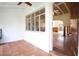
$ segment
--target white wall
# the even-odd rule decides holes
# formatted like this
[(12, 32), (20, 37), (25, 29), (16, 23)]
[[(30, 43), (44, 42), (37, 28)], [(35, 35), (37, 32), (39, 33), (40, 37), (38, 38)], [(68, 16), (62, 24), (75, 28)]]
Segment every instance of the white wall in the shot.
[[(52, 34), (52, 27), (50, 25), (52, 25), (52, 12), (51, 11), (52, 11), (52, 8), (51, 8), (50, 3), (40, 3), (38, 8), (38, 6), (35, 6), (36, 7), (30, 8), (28, 9), (28, 13), (27, 14), (34, 12), (35, 10), (40, 9), (40, 8), (45, 7), (46, 10), (45, 15), (46, 17), (45, 17), (45, 20), (46, 22), (45, 22), (45, 29), (46, 31), (45, 32), (35, 32), (35, 31), (33, 32), (33, 31), (26, 31), (24, 35), (24, 38), (27, 41), (40, 48), (45, 51), (44, 51), (49, 52), (49, 50), (52, 50), (52, 41), (51, 40), (53, 40), (51, 39), (51, 34)], [(50, 30), (51, 30), (51, 33)], [(50, 29), (51, 28), (51, 29)], [(51, 40), (50, 40), (51, 39)]]
[(0, 43), (9, 42), (19, 40), (24, 38), (22, 37), (25, 25), (24, 24), (24, 18), (23, 20), (24, 16), (23, 13), (24, 15), (23, 9), (20, 9), (16, 8), (18, 9), (14, 8), (2, 7), (0, 7), (0, 28), (2, 28), (3, 36), (3, 37), (0, 41)]

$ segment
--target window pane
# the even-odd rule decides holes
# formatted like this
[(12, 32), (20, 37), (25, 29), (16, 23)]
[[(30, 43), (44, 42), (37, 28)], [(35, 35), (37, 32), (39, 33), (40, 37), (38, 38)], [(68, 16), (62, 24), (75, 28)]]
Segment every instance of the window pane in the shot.
[(39, 11), (37, 11), (36, 13), (35, 11), (35, 16), (39, 15)]
[(32, 23), (31, 21), (32, 25), (32, 31), (34, 31), (34, 18), (31, 19)]
[(33, 19), (34, 17), (34, 13), (30, 16), (32, 16)]
[(30, 18), (30, 15), (28, 15), (27, 18)]
[(39, 31), (39, 17), (35, 17), (35, 30), (38, 31)]
[(28, 30), (28, 19), (26, 17), (26, 30)]
[(28, 19), (28, 30), (30, 30), (30, 19)]
[(45, 31), (45, 14), (43, 15), (41, 15), (40, 18), (40, 31)]
[(59, 31), (62, 31), (63, 29), (63, 25), (61, 24), (59, 24)]
[(30, 15), (27, 15), (26, 18), (26, 29), (29, 30), (30, 30)]
[(40, 10), (40, 14), (45, 13), (45, 8), (44, 8)]

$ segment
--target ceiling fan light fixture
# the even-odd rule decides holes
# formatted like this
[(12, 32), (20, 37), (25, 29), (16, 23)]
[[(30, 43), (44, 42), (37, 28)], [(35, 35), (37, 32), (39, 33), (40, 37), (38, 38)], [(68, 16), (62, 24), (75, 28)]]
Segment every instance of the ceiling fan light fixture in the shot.
[(17, 5), (19, 8), (25, 8), (30, 7), (30, 6), (23, 2), (21, 4)]
[(20, 2), (16, 5), (20, 8), (24, 8), (31, 7), (33, 5), (31, 3), (27, 2)]

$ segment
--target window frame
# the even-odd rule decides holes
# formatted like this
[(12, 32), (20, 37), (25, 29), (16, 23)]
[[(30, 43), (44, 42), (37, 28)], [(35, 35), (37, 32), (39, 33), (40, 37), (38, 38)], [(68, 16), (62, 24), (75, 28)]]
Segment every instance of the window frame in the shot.
[[(44, 26), (44, 31), (42, 31), (40, 30), (40, 25), (41, 23), (40, 23), (40, 17), (41, 17), (41, 15), (44, 15), (45, 16), (45, 8), (42, 8), (28, 15), (26, 15), (26, 29), (27, 31), (37, 31), (36, 29), (36, 19), (35, 19), (36, 17), (39, 17), (38, 22), (39, 23), (37, 27), (39, 28), (39, 30), (38, 30), (39, 32), (45, 32), (45, 26)], [(32, 19), (33, 17), (32, 16), (34, 15), (34, 25), (32, 26)], [(30, 19), (30, 29), (28, 29), (29, 28), (28, 23), (29, 22), (28, 19)], [(34, 27), (34, 30), (32, 30), (32, 27)], [(36, 14), (38, 12), (39, 14)], [(45, 21), (45, 18), (44, 18), (44, 21)], [(45, 25), (45, 22), (44, 22), (44, 25)], [(43, 11), (41, 11), (42, 9)], [(40, 13), (40, 12), (42, 12)], [(44, 12), (43, 11), (44, 11)], [(30, 16), (30, 17), (29, 16)]]

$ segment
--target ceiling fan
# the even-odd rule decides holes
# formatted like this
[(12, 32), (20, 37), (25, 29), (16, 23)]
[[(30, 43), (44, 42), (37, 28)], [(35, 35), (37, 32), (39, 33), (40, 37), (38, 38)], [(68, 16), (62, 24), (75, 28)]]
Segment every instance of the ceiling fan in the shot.
[(22, 5), (20, 4), (24, 3), (28, 5), (31, 6), (33, 5), (29, 2), (20, 2), (16, 5)]

